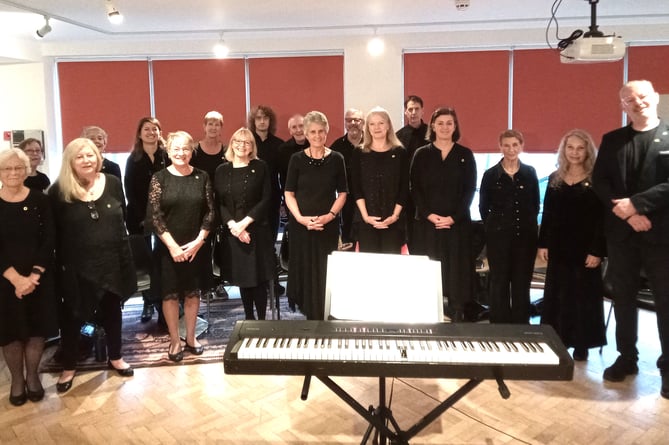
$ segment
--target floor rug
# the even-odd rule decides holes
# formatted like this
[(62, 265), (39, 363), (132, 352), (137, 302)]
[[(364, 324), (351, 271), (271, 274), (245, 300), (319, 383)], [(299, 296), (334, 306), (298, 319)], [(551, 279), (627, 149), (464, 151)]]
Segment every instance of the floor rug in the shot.
[[(205, 320), (209, 319), (208, 328), (197, 339), (206, 349), (200, 357), (185, 352), (183, 361), (176, 363), (169, 360), (167, 356), (169, 337), (166, 329), (158, 325), (156, 315), (149, 323), (141, 323), (140, 318), (143, 307), (141, 299), (133, 297), (125, 306), (123, 312), (122, 351), (124, 359), (133, 367), (144, 367), (209, 363), (221, 361), (230, 335), (236, 321), (244, 319), (244, 312), (240, 298), (220, 299), (211, 299), (208, 315), (205, 299), (201, 302), (199, 318)], [(54, 343), (45, 350), (40, 368), (41, 372), (59, 372), (62, 368), (56, 358), (58, 345)], [(95, 355), (92, 350), (86, 358), (82, 357), (77, 366), (77, 370), (97, 370), (106, 368), (106, 362), (95, 361)], [(280, 319), (295, 320), (306, 319), (301, 313), (291, 311), (288, 306), (287, 299), (284, 295), (280, 300)], [(271, 318), (269, 310), (267, 316)]]

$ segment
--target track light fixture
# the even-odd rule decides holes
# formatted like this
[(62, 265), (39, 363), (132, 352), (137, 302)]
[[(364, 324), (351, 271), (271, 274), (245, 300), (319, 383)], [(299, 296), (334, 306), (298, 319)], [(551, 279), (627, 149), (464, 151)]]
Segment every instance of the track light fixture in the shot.
[(222, 59), (227, 57), (230, 51), (223, 38), (223, 33), (221, 33), (220, 40), (214, 45), (213, 50), (214, 53), (217, 58)]
[(45, 23), (42, 27), (37, 30), (36, 31), (36, 36), (34, 36), (38, 39), (41, 39), (45, 37), (52, 29), (50, 25), (49, 24), (49, 19), (46, 15), (45, 17), (44, 15)]
[(107, 13), (108, 18), (111, 23), (115, 25), (121, 24), (123, 21), (123, 15), (119, 11), (113, 4), (112, 0), (105, 0), (105, 5)]

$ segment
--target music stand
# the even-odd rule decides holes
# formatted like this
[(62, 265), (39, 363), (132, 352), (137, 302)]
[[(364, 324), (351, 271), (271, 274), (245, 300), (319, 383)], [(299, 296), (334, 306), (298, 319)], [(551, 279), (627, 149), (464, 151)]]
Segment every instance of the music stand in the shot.
[[(413, 323), (443, 323), (443, 301), (440, 263), (423, 256), (347, 252), (335, 251), (328, 258), (324, 319)], [(377, 407), (370, 405), (367, 410), (329, 377), (320, 375), (316, 377), (370, 423), (360, 443), (365, 445), (373, 433), (373, 443), (385, 445), (388, 438), (393, 443), (408, 444), (408, 440), (479, 384), (480, 380), (470, 382), (408, 430), (403, 432), (386, 403), (386, 377), (379, 377), (379, 403)], [(306, 374), (301, 394), (302, 401), (307, 399), (311, 376)]]

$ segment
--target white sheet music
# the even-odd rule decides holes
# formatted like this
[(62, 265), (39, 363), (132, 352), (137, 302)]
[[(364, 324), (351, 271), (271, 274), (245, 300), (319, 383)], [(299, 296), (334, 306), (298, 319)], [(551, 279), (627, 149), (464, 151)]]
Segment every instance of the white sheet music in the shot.
[(443, 302), (441, 280), (440, 263), (423, 256), (345, 252), (336, 251), (329, 256), (326, 285), (325, 318), (366, 321), (431, 323), (443, 321)]

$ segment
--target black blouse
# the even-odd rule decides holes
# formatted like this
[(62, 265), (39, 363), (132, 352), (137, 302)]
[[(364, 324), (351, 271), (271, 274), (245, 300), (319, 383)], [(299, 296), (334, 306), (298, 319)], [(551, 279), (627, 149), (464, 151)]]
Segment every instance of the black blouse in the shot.
[(360, 149), (355, 150), (352, 155), (351, 170), (352, 191), (354, 200), (364, 199), (366, 208), (369, 215), (385, 218), (393, 214), (395, 205), (405, 206), (407, 200), (409, 185), (408, 159), (407, 152), (402, 146), (396, 146), (385, 152), (378, 152), (372, 151), (364, 152)]
[(238, 221), (247, 216), (251, 217), (257, 223), (266, 223), (271, 192), (269, 170), (265, 162), (258, 159), (250, 160), (248, 167), (234, 168), (232, 163), (225, 163), (217, 168), (214, 183), (214, 188), (223, 225), (231, 220)]
[(537, 217), (540, 205), (538, 179), (534, 168), (521, 162), (517, 173), (512, 177), (505, 173), (500, 160), (500, 162), (486, 171), (483, 176), (480, 191), (479, 210), (487, 231), (512, 231), (517, 233), (527, 231), (537, 231)]
[(124, 179), (125, 193), (127, 201), (127, 220), (126, 222), (128, 230), (131, 234), (144, 234), (144, 229), (143, 227), (147, 209), (149, 185), (153, 174), (171, 164), (166, 151), (160, 147), (154, 155), (154, 161), (152, 162), (149, 156), (143, 151), (140, 159), (134, 159), (132, 153), (127, 161)]

